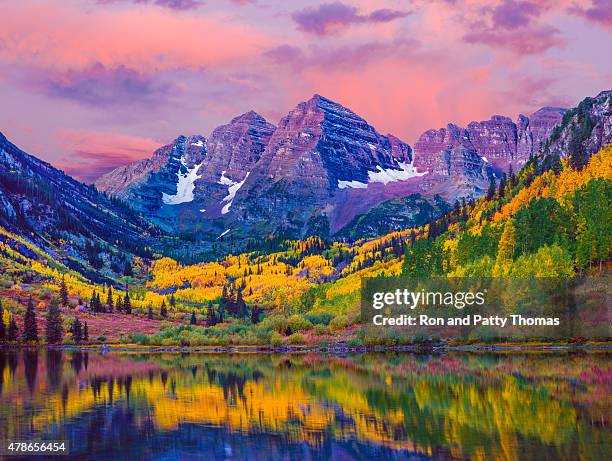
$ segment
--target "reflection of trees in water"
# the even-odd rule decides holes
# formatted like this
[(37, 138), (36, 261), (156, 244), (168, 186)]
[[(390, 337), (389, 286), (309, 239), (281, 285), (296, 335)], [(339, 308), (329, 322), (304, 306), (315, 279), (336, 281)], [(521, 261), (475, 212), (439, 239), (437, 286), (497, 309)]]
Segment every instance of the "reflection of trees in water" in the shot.
[(209, 383), (218, 385), (222, 388), (225, 400), (231, 405), (235, 405), (239, 401), (244, 401), (245, 397), (244, 390), (246, 383), (250, 381), (257, 382), (264, 377), (264, 374), (258, 370), (247, 369), (243, 370), (219, 371), (218, 369), (210, 367), (207, 362), (204, 366), (205, 372)]
[(63, 370), (63, 352), (60, 350), (51, 349), (47, 349), (46, 354), (46, 365), (47, 381), (52, 392), (56, 392), (61, 382)]
[(39, 354), (38, 350), (26, 350), (23, 354), (24, 367), (25, 375), (29, 390), (31, 395), (34, 393), (38, 369), (38, 360)]

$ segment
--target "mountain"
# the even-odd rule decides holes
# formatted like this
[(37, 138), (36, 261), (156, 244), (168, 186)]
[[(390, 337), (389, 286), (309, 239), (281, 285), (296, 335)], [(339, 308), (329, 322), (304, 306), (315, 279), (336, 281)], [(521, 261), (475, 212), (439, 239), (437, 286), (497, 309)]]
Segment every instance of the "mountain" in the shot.
[[(96, 274), (89, 270), (92, 266), (100, 270), (107, 268), (114, 262), (118, 265), (123, 264), (124, 260), (134, 255), (148, 256), (147, 248), (151, 241), (162, 236), (160, 230), (118, 200), (112, 199), (93, 188), (80, 183), (49, 164), (20, 150), (0, 133), (0, 226), (27, 239), (38, 247), (56, 256), (64, 264), (83, 273), (89, 273), (95, 278)], [(5, 236), (0, 236), (2, 242), (14, 248), (25, 248), (14, 241), (9, 242)]]
[[(579, 107), (569, 111), (555, 107), (545, 107), (529, 115), (521, 115), (515, 120), (496, 114), (488, 120), (470, 122), (465, 128), (454, 124), (424, 132), (412, 147), (392, 134), (383, 135), (351, 110), (320, 95), (300, 103), (274, 126), (252, 110), (215, 129), (210, 136), (183, 136), (156, 151), (152, 157), (115, 170), (100, 178), (95, 184), (98, 189), (127, 201), (146, 217), (169, 232), (190, 236), (207, 248), (254, 238), (300, 238), (311, 235), (357, 238), (369, 235), (377, 229), (395, 229), (422, 224), (422, 219), (437, 216), (457, 200), (476, 198), (484, 194), (492, 177), (498, 179), (511, 168), (516, 172), (533, 156), (545, 150), (562, 154), (572, 150), (594, 152), (610, 137), (609, 92), (604, 92), (595, 98), (587, 98)], [(393, 216), (400, 203), (402, 220)]]

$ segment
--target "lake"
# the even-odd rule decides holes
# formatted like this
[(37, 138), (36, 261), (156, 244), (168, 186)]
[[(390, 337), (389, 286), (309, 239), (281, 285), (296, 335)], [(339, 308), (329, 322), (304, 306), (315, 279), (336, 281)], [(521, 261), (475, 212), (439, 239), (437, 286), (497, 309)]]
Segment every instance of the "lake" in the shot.
[(49, 350), (0, 350), (0, 441), (43, 439), (68, 441), (71, 454), (51, 459), (140, 460), (362, 460), (604, 460), (612, 453), (610, 424), (612, 385), (611, 356), (607, 353), (475, 353), (451, 352), (443, 354), (369, 353), (341, 356), (321, 353), (287, 354), (108, 353)]

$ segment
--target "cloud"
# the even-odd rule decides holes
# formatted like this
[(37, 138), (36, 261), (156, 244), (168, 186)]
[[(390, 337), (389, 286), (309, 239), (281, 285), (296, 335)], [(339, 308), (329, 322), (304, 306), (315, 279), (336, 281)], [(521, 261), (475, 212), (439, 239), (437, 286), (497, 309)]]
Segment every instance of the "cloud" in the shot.
[(159, 6), (174, 10), (178, 10), (182, 11), (195, 9), (200, 7), (205, 2), (198, 0), (98, 0), (98, 4), (108, 4), (115, 3), (123, 1), (127, 1), (136, 4), (147, 4), (151, 3)]
[(562, 46), (564, 42), (557, 28), (547, 25), (527, 28), (520, 28), (517, 30), (506, 30), (494, 29), (486, 27), (474, 27), (473, 31), (467, 33), (463, 36), (463, 40), (468, 43), (480, 43), (495, 47), (507, 49), (518, 55), (530, 55), (542, 53), (551, 48)]
[(239, 23), (221, 13), (212, 13), (208, 15), (186, 15), (159, 8), (133, 9), (99, 9), (95, 14), (66, 6), (68, 2), (55, 5), (37, 2), (15, 3), (3, 7), (3, 13), (12, 20), (6, 21), (0, 29), (0, 61), (17, 66), (44, 69), (52, 72), (85, 71), (99, 64), (106, 69), (116, 69), (122, 66), (143, 74), (151, 74), (163, 71), (182, 70), (198, 71), (211, 66), (219, 67), (237, 65), (265, 48), (272, 46), (274, 41), (271, 37), (248, 24)]
[(291, 15), (300, 30), (306, 33), (318, 35), (326, 35), (335, 33), (344, 28), (355, 24), (370, 23), (386, 23), (407, 16), (411, 12), (388, 9), (379, 9), (375, 10), (369, 14), (364, 15), (359, 13), (356, 7), (336, 1), (337, 2), (321, 4), (317, 7), (311, 7), (296, 11)]
[(75, 70), (59, 73), (37, 72), (30, 72), (25, 84), (47, 95), (76, 101), (83, 104), (99, 106), (128, 105), (139, 104), (149, 106), (158, 106), (165, 102), (168, 96), (173, 94), (176, 90), (175, 86), (159, 82), (150, 77), (126, 68), (122, 65), (110, 70), (98, 63), (88, 69), (82, 70)]
[(102, 175), (116, 168), (140, 159), (150, 157), (155, 149), (161, 144), (149, 138), (99, 132), (91, 130), (79, 130), (59, 129), (55, 136), (60, 146), (71, 153), (58, 161), (56, 165), (70, 175), (84, 182), (89, 184)]
[(493, 26), (496, 28), (513, 29), (528, 26), (533, 17), (537, 17), (541, 12), (541, 8), (538, 4), (526, 1), (505, 0), (493, 9), (492, 16)]
[(568, 9), (570, 12), (580, 16), (592, 22), (607, 26), (612, 26), (612, 0), (592, 0), (589, 7), (574, 5)]

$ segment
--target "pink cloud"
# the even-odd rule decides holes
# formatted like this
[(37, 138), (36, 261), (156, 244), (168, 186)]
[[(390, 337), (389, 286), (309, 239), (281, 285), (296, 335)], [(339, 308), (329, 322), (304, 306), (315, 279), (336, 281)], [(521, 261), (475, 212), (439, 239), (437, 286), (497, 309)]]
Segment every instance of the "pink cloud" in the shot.
[(107, 69), (114, 69), (121, 66), (144, 73), (181, 69), (199, 70), (208, 67), (235, 64), (272, 45), (273, 41), (268, 35), (247, 24), (234, 23), (223, 15), (193, 15), (157, 8), (136, 7), (127, 9), (98, 9), (94, 15), (84, 10), (36, 2), (21, 4), (15, 3), (3, 6), (3, 15), (12, 19), (5, 22), (0, 30), (0, 60), (22, 66), (27, 65), (59, 72), (71, 70), (87, 70), (98, 64)]
[(473, 31), (468, 32), (463, 36), (463, 40), (468, 43), (480, 43), (494, 47), (507, 49), (518, 55), (526, 55), (542, 53), (551, 48), (563, 46), (564, 41), (558, 29), (554, 27), (546, 25), (533, 27), (505, 30), (475, 26)]
[(86, 183), (92, 183), (95, 179), (117, 167), (125, 165), (130, 162), (149, 157), (162, 144), (151, 139), (139, 137), (98, 132), (91, 130), (79, 130), (60, 129), (56, 134), (57, 141), (61, 147), (71, 153), (55, 164), (70, 175)]
[(572, 5), (569, 9), (569, 11), (595, 23), (605, 26), (612, 26), (612, 0), (592, 0), (588, 6)]
[(181, 10), (179, 11), (195, 9), (203, 5), (205, 3), (199, 0), (98, 0), (98, 4), (105, 4), (116, 3), (126, 1), (137, 4), (146, 4), (151, 3), (155, 5), (175, 10)]
[(296, 11), (291, 15), (300, 30), (306, 33), (318, 35), (328, 35), (339, 31), (343, 28), (354, 24), (371, 23), (386, 23), (407, 16), (411, 12), (388, 9), (377, 9), (368, 14), (360, 14), (356, 7), (338, 1), (331, 3), (326, 3), (322, 4), (317, 7), (311, 7)]

